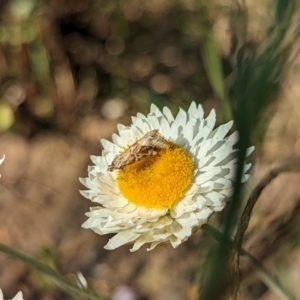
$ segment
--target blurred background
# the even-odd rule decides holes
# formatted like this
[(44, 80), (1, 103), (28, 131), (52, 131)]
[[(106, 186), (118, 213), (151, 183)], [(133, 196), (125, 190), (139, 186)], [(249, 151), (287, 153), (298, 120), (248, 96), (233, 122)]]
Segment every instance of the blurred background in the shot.
[[(83, 188), (77, 178), (87, 176), (87, 166), (91, 163), (88, 156), (101, 154), (100, 138), (110, 139), (118, 123), (129, 125), (131, 116), (139, 112), (148, 113), (151, 102), (161, 108), (167, 105), (176, 114), (179, 107), (186, 109), (192, 100), (202, 104), (207, 115), (211, 108), (217, 109), (219, 124), (234, 117), (236, 106), (253, 116), (251, 141), (256, 147), (252, 179), (245, 187), (247, 194), (273, 162), (300, 152), (300, 74), (299, 37), (300, 11), (297, 1), (219, 0), (146, 0), (109, 1), (103, 0), (47, 0), (1, 0), (0, 6), (0, 155), (6, 153), (6, 159), (0, 167), (0, 242), (31, 254), (73, 280), (78, 271), (82, 272), (90, 287), (102, 295), (112, 296), (117, 300), (164, 300), (197, 299), (198, 283), (202, 264), (209, 252), (210, 238), (199, 231), (175, 250), (168, 244), (146, 253), (146, 246), (134, 254), (129, 252), (130, 245), (113, 251), (102, 249), (110, 236), (99, 236), (80, 227), (92, 203), (80, 196), (78, 190)], [(287, 289), (300, 298), (300, 224), (299, 219), (300, 176), (294, 173), (281, 175), (269, 185), (259, 199), (244, 239), (244, 247), (274, 273)], [(21, 289), (26, 300), (74, 299), (48, 283), (44, 278), (24, 264), (0, 253), (0, 285), (6, 298), (11, 298)], [(266, 286), (252, 268), (242, 261), (241, 268), (242, 280), (238, 299), (279, 299), (272, 289)], [(219, 216), (214, 216), (211, 221), (216, 223)]]

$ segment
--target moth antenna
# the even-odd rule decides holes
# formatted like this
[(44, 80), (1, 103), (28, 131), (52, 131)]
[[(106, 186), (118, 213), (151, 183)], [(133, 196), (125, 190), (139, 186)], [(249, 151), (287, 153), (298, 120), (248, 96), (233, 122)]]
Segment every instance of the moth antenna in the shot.
[(108, 169), (110, 165), (110, 163), (109, 165), (106, 157), (107, 152), (103, 150), (102, 155), (104, 158), (107, 164)]

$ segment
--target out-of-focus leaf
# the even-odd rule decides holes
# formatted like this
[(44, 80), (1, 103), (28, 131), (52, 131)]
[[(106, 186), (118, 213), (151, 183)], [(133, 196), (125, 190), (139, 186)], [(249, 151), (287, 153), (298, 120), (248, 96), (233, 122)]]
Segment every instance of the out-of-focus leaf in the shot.
[(209, 80), (214, 93), (217, 97), (221, 103), (222, 108), (223, 112), (223, 116), (226, 121), (232, 119), (232, 115), (231, 110), (226, 93), (224, 82), (224, 78), (222, 68), (220, 55), (217, 43), (216, 43), (211, 35), (208, 35), (206, 39), (204, 39), (202, 48), (203, 50), (203, 62), (205, 66), (207, 74)]
[(4, 131), (11, 127), (14, 121), (14, 114), (9, 104), (2, 102), (0, 102), (0, 131)]

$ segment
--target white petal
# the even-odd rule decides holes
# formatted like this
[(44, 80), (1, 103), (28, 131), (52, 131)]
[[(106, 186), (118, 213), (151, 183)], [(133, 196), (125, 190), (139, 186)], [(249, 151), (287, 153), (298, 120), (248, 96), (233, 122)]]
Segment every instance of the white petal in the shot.
[(193, 100), (193, 103), (192, 101), (188, 110), (188, 113), (189, 117), (194, 117), (198, 115), (196, 115), (197, 113), (197, 107), (195, 102)]
[(211, 111), (205, 121), (206, 121), (206, 127), (210, 128), (212, 132), (212, 130), (215, 124), (216, 120), (216, 114), (214, 109), (212, 110)]
[(114, 133), (112, 136), (113, 143), (115, 144), (120, 148), (122, 148), (123, 144), (123, 141), (120, 136)]
[(166, 209), (159, 209), (161, 210), (155, 209), (148, 209), (143, 207), (139, 207), (137, 212), (139, 217), (142, 218), (149, 220), (151, 219), (155, 219), (166, 214), (168, 210)]
[(152, 242), (149, 248), (147, 248), (147, 251), (150, 251), (154, 249), (157, 245), (161, 243), (160, 241), (158, 242)]
[(134, 252), (140, 249), (143, 245), (147, 243), (147, 242), (149, 242), (144, 239), (141, 238), (139, 239), (138, 240), (134, 242), (133, 246), (130, 250), (130, 252)]
[(126, 147), (131, 145), (135, 143), (136, 141), (136, 135), (135, 137), (131, 128), (125, 127), (120, 133), (120, 137), (122, 138), (124, 142), (123, 146)]
[(124, 231), (117, 234), (109, 240), (109, 242), (103, 247), (108, 250), (113, 250), (123, 245), (131, 242), (135, 240), (139, 237), (139, 234), (133, 233), (134, 232), (127, 230), (129, 231)]
[[(176, 219), (176, 220), (182, 227), (183, 228), (188, 228), (190, 229), (195, 226), (198, 225), (198, 221), (194, 213), (187, 213), (182, 216)], [(177, 234), (176, 236), (178, 236)]]
[(171, 127), (181, 128), (184, 129), (184, 127), (187, 121), (187, 116), (186, 112), (182, 109), (180, 107), (180, 109), (176, 117), (174, 122), (174, 126)]
[(169, 139), (171, 136), (171, 129), (168, 121), (164, 118), (161, 119), (160, 128), (160, 134), (161, 134), (167, 139)]
[(122, 124), (117, 124), (117, 127), (119, 134), (126, 126)]
[(150, 107), (150, 113), (154, 113), (160, 115), (161, 115), (161, 113), (157, 106), (156, 105), (152, 103)]
[(255, 147), (253, 146), (252, 146), (248, 148), (246, 152), (246, 156), (248, 156), (254, 151)]
[(174, 118), (169, 108), (168, 107), (164, 107), (163, 110), (163, 112), (169, 123), (170, 125), (174, 120)]
[(219, 139), (223, 139), (229, 131), (231, 128), (233, 124), (233, 121), (231, 121), (227, 123), (220, 126), (215, 130), (212, 133), (210, 137), (211, 138)]
[(248, 170), (249, 172), (250, 167), (251, 169), (252, 164), (250, 162), (249, 164), (245, 164), (244, 167), (243, 171), (245, 174)]
[(23, 300), (23, 295), (21, 291), (20, 290), (12, 300)]
[(247, 181), (249, 179), (250, 175), (248, 174), (244, 174), (241, 179), (241, 183), (243, 183)]
[(172, 248), (177, 248), (182, 242), (182, 240), (178, 239), (178, 238), (174, 236), (170, 239), (171, 245), (174, 247)]
[(147, 120), (147, 117), (144, 115), (140, 113), (137, 113), (137, 117), (143, 120)]
[(196, 211), (200, 210), (198, 209), (203, 209), (206, 205), (207, 204), (207, 200), (201, 195), (197, 195), (194, 197), (194, 201), (197, 206), (197, 210)]
[(114, 154), (117, 155), (120, 149), (120, 147), (109, 141), (105, 139), (101, 139), (101, 141), (102, 145), (105, 150)]
[(194, 211), (197, 207), (197, 206), (190, 198), (190, 201), (187, 201), (183, 200), (178, 203), (170, 212), (170, 215), (175, 219), (180, 217), (184, 214), (188, 212)]
[[(11, 299), (13, 300), (24, 300), (23, 297), (23, 295), (21, 291), (19, 291), (15, 296), (15, 297)], [(0, 288), (0, 300), (4, 300), (2, 291)]]
[(204, 115), (204, 111), (202, 106), (203, 105), (199, 104), (197, 110), (197, 116), (200, 120), (203, 119)]
[(197, 214), (195, 214), (198, 220), (202, 220), (206, 222), (206, 221), (208, 218), (213, 212), (210, 208), (207, 207), (202, 209), (198, 212), (195, 213)]
[(105, 157), (101, 156), (90, 156), (91, 160), (95, 165), (99, 167), (99, 171), (102, 172), (106, 171), (108, 167), (108, 163), (105, 159)]
[(233, 132), (230, 136), (227, 137), (227, 143), (229, 147), (235, 145), (239, 139), (239, 133), (237, 131)]

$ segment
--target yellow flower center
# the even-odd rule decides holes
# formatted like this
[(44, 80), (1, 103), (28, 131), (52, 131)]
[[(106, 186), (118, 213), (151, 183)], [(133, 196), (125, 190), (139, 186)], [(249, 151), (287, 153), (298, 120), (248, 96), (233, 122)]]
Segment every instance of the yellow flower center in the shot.
[(160, 209), (166, 208), (170, 209), (183, 195), (190, 184), (192, 179), (194, 167), (193, 161), (189, 154), (180, 146), (173, 143), (169, 142), (167, 148), (162, 150), (157, 154), (152, 156), (148, 156), (132, 164), (126, 166), (118, 172), (117, 181), (119, 188), (124, 197), (130, 202), (138, 206)]

